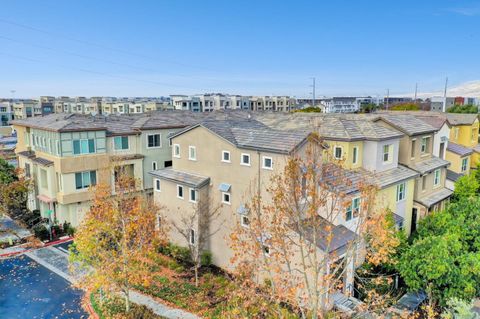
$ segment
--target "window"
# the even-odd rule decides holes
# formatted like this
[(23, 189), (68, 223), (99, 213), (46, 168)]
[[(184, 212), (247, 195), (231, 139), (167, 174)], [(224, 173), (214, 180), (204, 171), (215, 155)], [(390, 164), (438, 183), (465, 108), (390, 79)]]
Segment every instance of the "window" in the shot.
[(347, 206), (346, 215), (346, 221), (349, 221), (353, 219), (358, 217), (360, 209), (360, 198), (358, 197), (353, 199), (351, 204), (348, 208)]
[(357, 164), (358, 162), (358, 147), (354, 147), (353, 150), (353, 157), (352, 162), (353, 164)]
[(264, 253), (266, 257), (270, 256), (270, 246), (263, 244), (262, 247)]
[(230, 193), (226, 192), (222, 192), (222, 203), (231, 205)]
[(412, 140), (411, 147), (411, 158), (414, 158), (415, 157), (416, 149), (415, 151), (416, 145), (416, 140)]
[(334, 151), (334, 158), (337, 159), (341, 159), (342, 157), (342, 147), (338, 146), (335, 146)]
[(96, 185), (96, 171), (85, 171), (87, 172), (83, 172), (75, 173), (75, 175), (76, 189), (84, 189), (94, 185)]
[(180, 158), (180, 145), (178, 144), (174, 144), (173, 151), (173, 156), (179, 158)]
[(159, 192), (161, 191), (161, 183), (159, 179), (155, 179), (155, 190)]
[(177, 185), (177, 197), (181, 199), (183, 199), (184, 198), (183, 193), (183, 186), (179, 185)]
[(458, 140), (459, 130), (458, 126), (457, 128), (456, 126), (454, 129), (454, 139), (457, 140)]
[(273, 169), (273, 161), (271, 157), (269, 157), (263, 156), (263, 166), (261, 166), (265, 169)]
[(31, 177), (31, 176), (30, 164), (29, 163), (25, 163), (25, 175), (27, 178)]
[(195, 231), (194, 229), (190, 229), (189, 236), (189, 241), (190, 245), (195, 245), (196, 240), (195, 235)]
[(191, 188), (189, 189), (190, 193), (190, 202), (196, 202), (197, 200), (197, 191), (195, 189)]
[(423, 153), (423, 154), (428, 152), (429, 150), (429, 137), (423, 137), (422, 140), (421, 149), (421, 153)]
[(189, 146), (189, 160), (196, 160), (196, 147), (194, 146)]
[(156, 161), (152, 161), (152, 170), (157, 170), (157, 166), (158, 168), (157, 163)]
[(77, 155), (78, 154), (86, 154), (95, 153), (95, 140), (93, 139), (81, 139), (79, 140), (73, 140), (73, 153)]
[(402, 183), (397, 185), (397, 202), (404, 200), (406, 196), (406, 184), (404, 183)]
[(422, 176), (422, 191), (425, 191), (426, 189), (427, 179), (427, 175), (423, 175), (425, 176)]
[(438, 169), (434, 171), (434, 186), (438, 186), (440, 183), (441, 171), (442, 170)]
[(222, 162), (225, 162), (230, 163), (230, 152), (228, 151), (222, 151)]
[(159, 134), (148, 134), (147, 137), (147, 148), (157, 148), (161, 147), (161, 135)]
[(245, 153), (242, 153), (241, 156), (241, 165), (250, 166), (250, 155)]
[(125, 150), (129, 148), (129, 145), (128, 136), (118, 136), (114, 137), (114, 149), (117, 150)]
[(42, 169), (40, 169), (40, 184), (42, 188), (48, 188), (47, 174), (46, 170)]
[(248, 228), (250, 224), (250, 220), (249, 220), (248, 216), (244, 215), (241, 215), (241, 226)]
[(461, 171), (464, 172), (467, 170), (468, 160), (468, 158), (463, 158), (465, 159), (462, 159), (461, 167)]
[(392, 147), (391, 145), (384, 145), (383, 148), (383, 161), (384, 163), (388, 163), (391, 162), (391, 156), (390, 152)]

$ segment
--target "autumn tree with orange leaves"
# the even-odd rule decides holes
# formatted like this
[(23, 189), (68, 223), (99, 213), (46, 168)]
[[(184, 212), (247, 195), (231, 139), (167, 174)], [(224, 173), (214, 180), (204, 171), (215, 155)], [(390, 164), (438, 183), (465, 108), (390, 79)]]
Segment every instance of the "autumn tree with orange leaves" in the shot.
[[(244, 280), (247, 294), (248, 287), (262, 287), (277, 304), (288, 303), (300, 312), (303, 318), (325, 318), (332, 305), (334, 294), (342, 291), (347, 295), (351, 292), (355, 267), (367, 260), (373, 263), (379, 263), (387, 261), (398, 244), (394, 230), (387, 227), (384, 221), (387, 215), (384, 210), (375, 207), (375, 197), (378, 189), (365, 178), (355, 178), (355, 172), (343, 169), (341, 163), (331, 158), (321, 138), (316, 134), (311, 134), (305, 147), (288, 157), (283, 171), (273, 176), (269, 187), (264, 191), (252, 185), (246, 207), (246, 212), (249, 221), (248, 225), (238, 225), (231, 236), (231, 246), (234, 252), (232, 262)], [(339, 221), (345, 218), (347, 213), (351, 217), (348, 226), (339, 226)], [(352, 202), (353, 197), (362, 199)], [(280, 306), (278, 316), (282, 317)]]
[(125, 299), (125, 309), (127, 313), (130, 309), (130, 293), (133, 285), (139, 283), (147, 285), (152, 274), (148, 254), (152, 252), (157, 241), (165, 238), (165, 230), (156, 222), (159, 214), (159, 208), (149, 199), (145, 195), (138, 191), (137, 182), (131, 177), (123, 174), (117, 175), (114, 196), (110, 185), (100, 184), (95, 187), (92, 205), (84, 220), (78, 228), (75, 239), (75, 253), (71, 255), (73, 261), (80, 262), (83, 267), (87, 269), (87, 276), (78, 284), (83, 288), (89, 291), (95, 291), (99, 289), (107, 293), (122, 294)]

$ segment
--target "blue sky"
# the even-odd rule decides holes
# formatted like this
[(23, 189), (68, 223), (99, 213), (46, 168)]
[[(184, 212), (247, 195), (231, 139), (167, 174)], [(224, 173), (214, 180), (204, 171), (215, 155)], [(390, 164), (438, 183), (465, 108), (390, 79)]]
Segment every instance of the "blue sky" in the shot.
[(480, 1), (409, 0), (395, 1), (299, 1), (229, 1), (172, 1), (107, 1), (1, 0), (0, 5), (0, 96), (7, 97), (15, 90), (15, 97), (32, 97), (40, 95), (96, 96), (101, 95), (126, 96), (155, 96), (183, 93), (219, 92), (245, 94), (286, 94), (301, 97), (309, 96), (311, 77), (317, 78), (317, 95), (384, 95), (388, 87), (392, 94), (413, 92), (416, 81), (423, 92), (441, 90), (446, 75), (452, 85), (480, 79)]

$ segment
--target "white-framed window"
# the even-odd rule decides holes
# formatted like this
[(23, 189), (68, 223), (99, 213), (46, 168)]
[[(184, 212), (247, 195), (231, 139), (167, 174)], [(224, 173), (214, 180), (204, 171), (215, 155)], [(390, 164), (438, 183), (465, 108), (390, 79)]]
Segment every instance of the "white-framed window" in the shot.
[(195, 231), (194, 229), (190, 229), (189, 234), (189, 241), (190, 245), (195, 245), (196, 241)]
[(75, 173), (75, 182), (76, 188), (77, 190), (82, 189), (88, 188), (88, 187), (96, 185), (96, 171), (84, 171), (86, 172), (81, 172)]
[(440, 169), (436, 169), (434, 172), (434, 186), (438, 186), (440, 184), (441, 176), (441, 171)]
[(196, 156), (196, 147), (194, 146), (189, 146), (189, 160), (191, 160), (195, 161), (197, 159)]
[(157, 133), (155, 134), (147, 134), (147, 148), (160, 148), (161, 146), (161, 134)]
[(73, 140), (73, 154), (77, 155), (80, 154), (86, 154), (95, 153), (95, 140), (93, 139), (80, 139), (78, 140)]
[(335, 146), (334, 149), (334, 158), (337, 159), (342, 159), (343, 153), (343, 148), (340, 146)]
[(174, 144), (173, 147), (173, 157), (180, 158), (180, 145), (178, 144)]
[(353, 149), (352, 163), (355, 164), (359, 163), (358, 162), (358, 148), (356, 145)]
[(189, 201), (194, 203), (197, 202), (197, 191), (193, 188), (189, 188), (189, 193), (190, 197)]
[(241, 156), (241, 165), (248, 166), (252, 165), (251, 164), (250, 159), (250, 154), (244, 153), (242, 153)]
[(152, 161), (152, 170), (157, 170), (158, 166), (156, 161)]
[(155, 190), (159, 192), (161, 191), (161, 181), (159, 179), (155, 179)]
[(403, 201), (405, 199), (406, 195), (406, 186), (405, 182), (402, 183), (397, 185), (397, 194), (396, 198), (397, 202)]
[(177, 198), (184, 199), (184, 189), (182, 185), (177, 185)]
[(428, 152), (429, 148), (429, 143), (430, 137), (424, 137), (422, 138), (421, 149), (421, 153), (423, 154)]
[(468, 164), (468, 158), (463, 158), (465, 159), (462, 159), (461, 167), (461, 171), (464, 172), (467, 170)]
[(272, 157), (263, 156), (262, 161), (262, 168), (267, 169), (273, 169), (273, 161)]
[(383, 145), (383, 162), (386, 163), (390, 163), (392, 160), (391, 151), (392, 147), (393, 146), (389, 144), (387, 145)]
[(270, 255), (271, 249), (270, 251), (270, 246), (266, 244), (263, 244), (262, 247), (263, 253), (264, 251), (265, 256), (269, 257)]
[(230, 156), (230, 152), (228, 151), (223, 150), (222, 152), (222, 156), (221, 161), (223, 162), (230, 163), (231, 161)]
[(222, 203), (230, 205), (231, 203), (231, 196), (229, 192), (222, 192)]
[(348, 221), (358, 217), (360, 212), (360, 197), (355, 197), (357, 198), (353, 198), (351, 204), (347, 207), (346, 212), (345, 220)]
[(248, 228), (250, 224), (250, 222), (249, 217), (245, 215), (242, 215), (240, 216), (241, 226), (244, 227)]
[(129, 143), (128, 136), (115, 136), (113, 141), (114, 143), (114, 149), (117, 150), (125, 150), (129, 149)]

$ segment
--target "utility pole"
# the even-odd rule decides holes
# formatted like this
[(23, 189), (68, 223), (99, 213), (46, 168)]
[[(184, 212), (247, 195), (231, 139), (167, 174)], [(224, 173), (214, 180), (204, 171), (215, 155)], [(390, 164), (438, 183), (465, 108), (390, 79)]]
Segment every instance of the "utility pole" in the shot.
[(390, 109), (389, 108), (389, 89), (387, 89), (387, 95), (386, 110)]
[(312, 106), (315, 107), (316, 101), (315, 90), (316, 88), (315, 77), (312, 77), (312, 86), (311, 84), (312, 90)]
[(443, 112), (446, 112), (447, 96), (448, 79), (448, 76), (447, 76), (445, 81), (444, 92), (443, 110)]
[(416, 82), (415, 87), (414, 101), (416, 104), (417, 100), (417, 96), (418, 86), (418, 82), (417, 84)]

